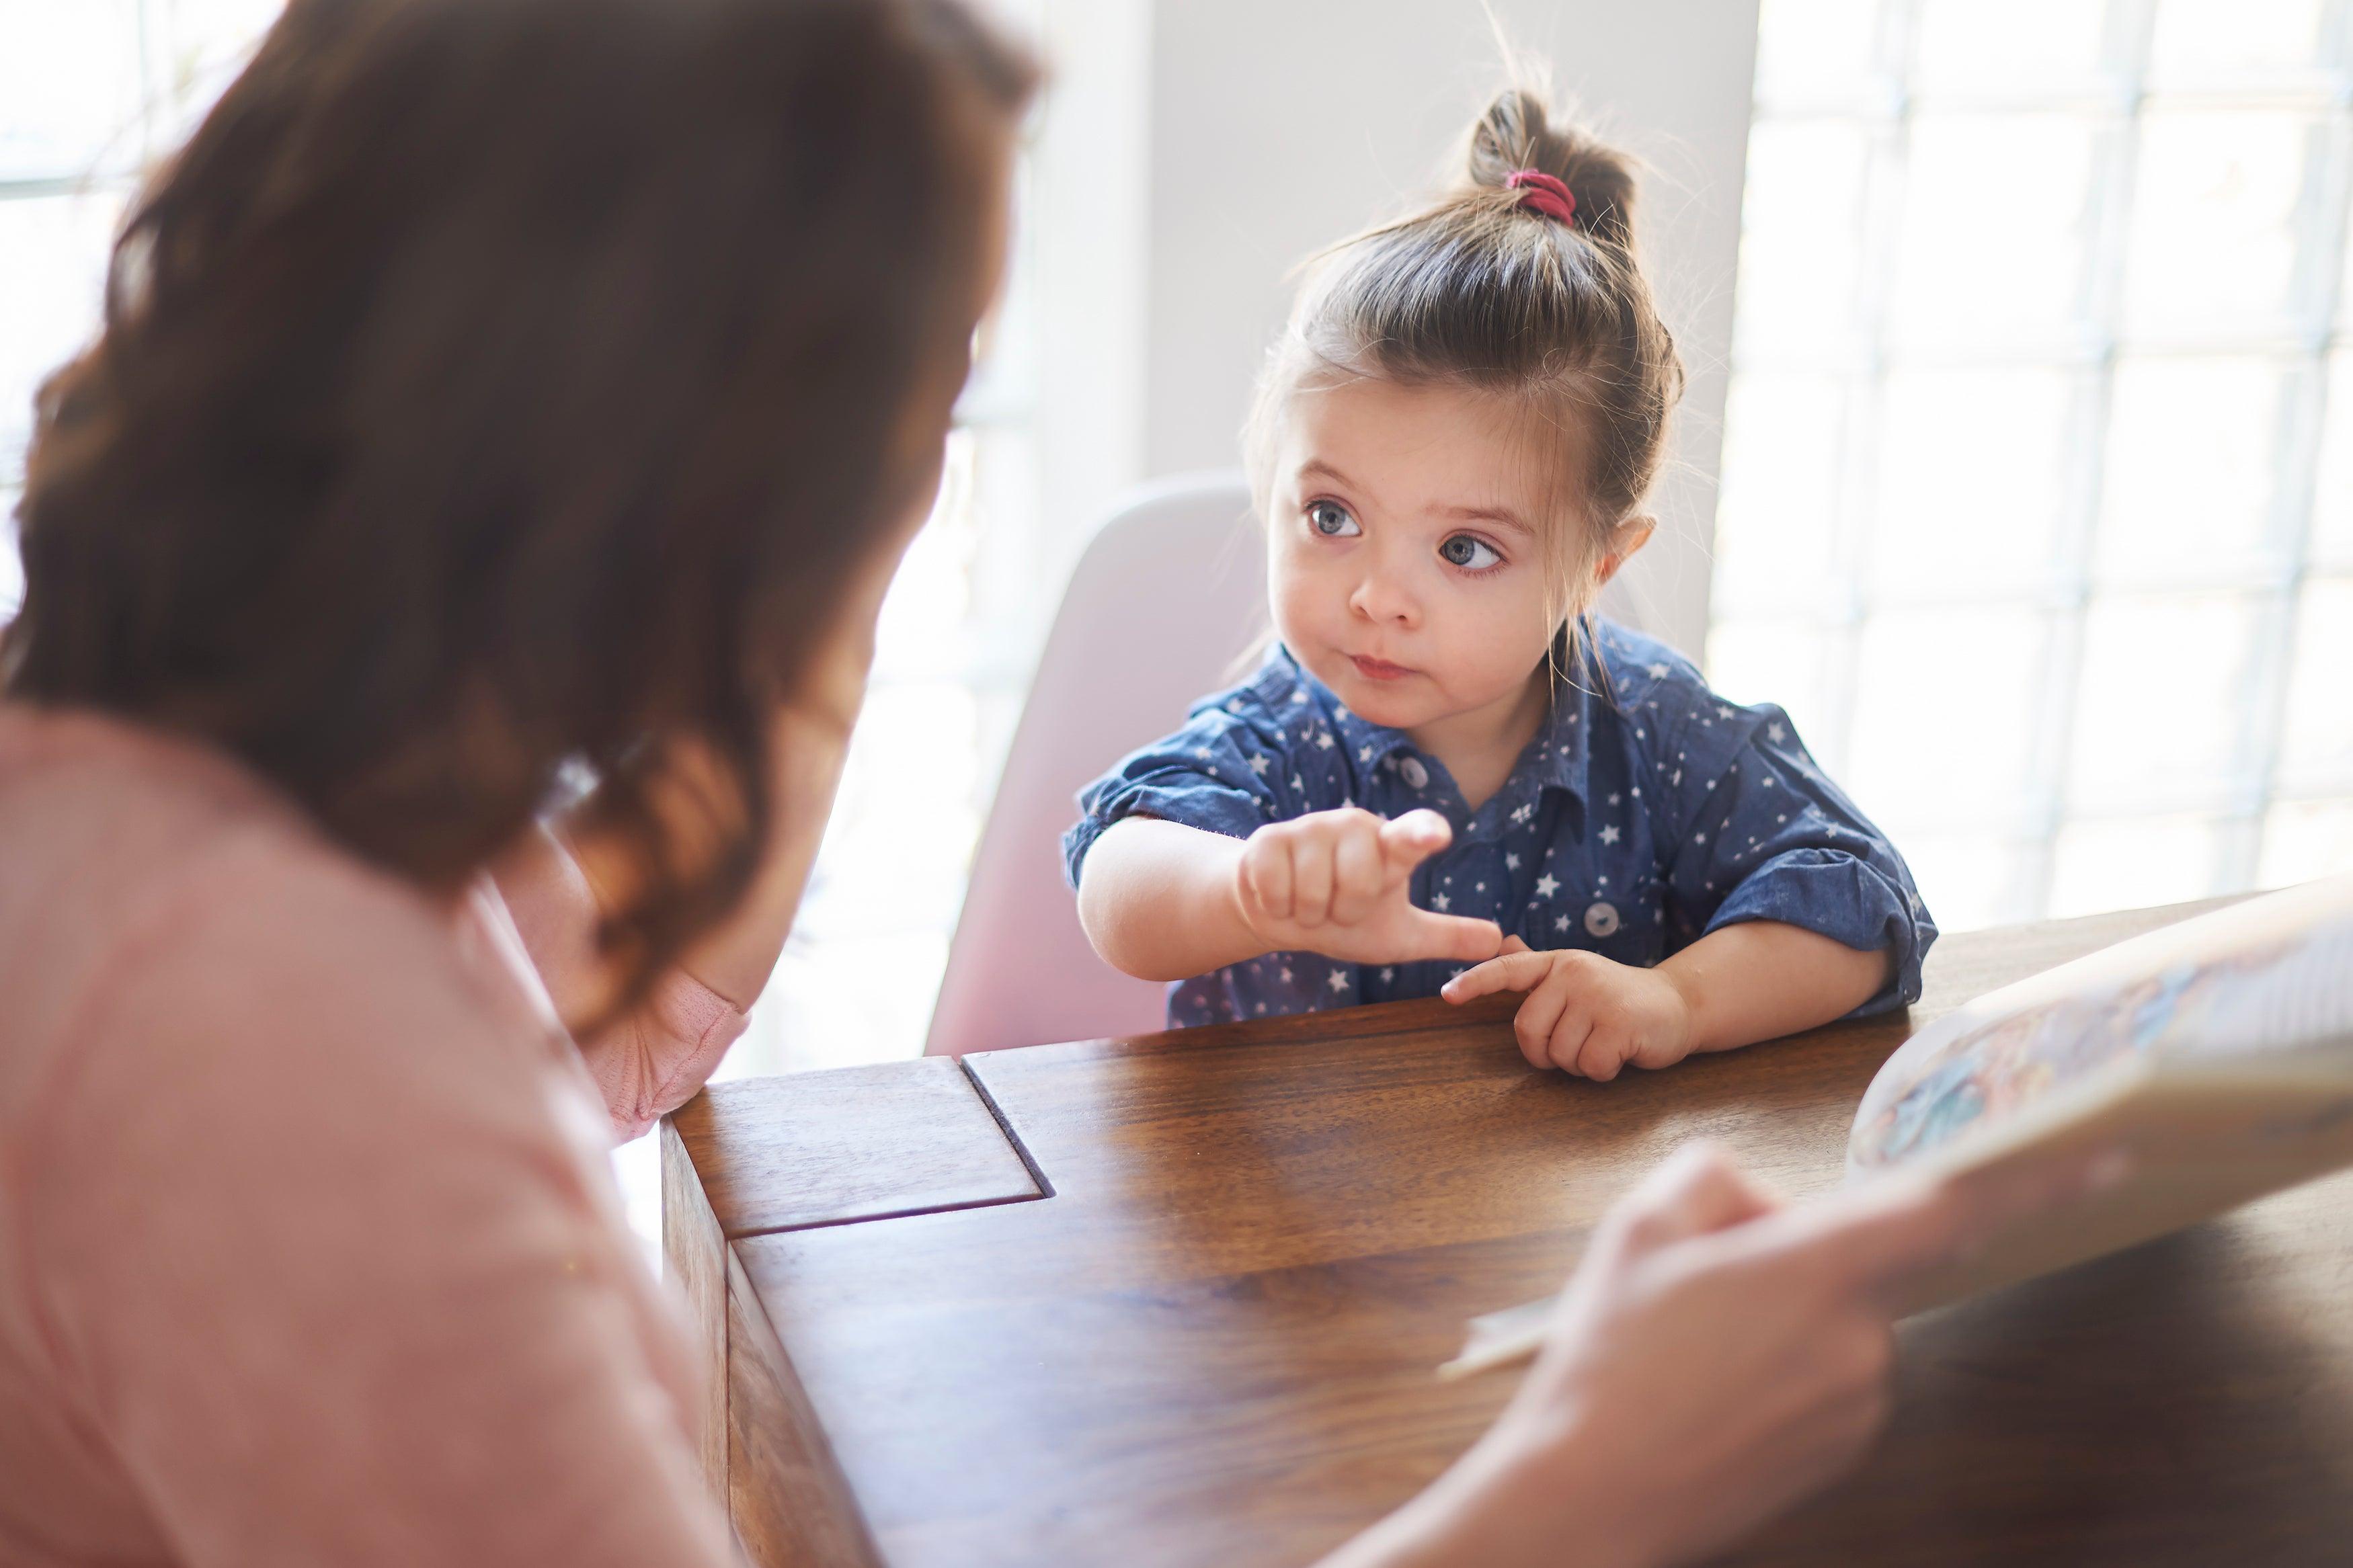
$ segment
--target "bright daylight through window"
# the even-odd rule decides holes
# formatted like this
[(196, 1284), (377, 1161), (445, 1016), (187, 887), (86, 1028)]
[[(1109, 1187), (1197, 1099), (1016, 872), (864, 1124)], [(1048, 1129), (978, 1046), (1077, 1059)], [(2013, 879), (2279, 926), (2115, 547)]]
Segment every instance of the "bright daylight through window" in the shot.
[(1708, 663), (1728, 692), (1783, 700), (1822, 759), (1912, 856), (1931, 908), (1948, 929), (2198, 897), (2353, 867), (2353, 354), (2345, 342), (2348, 182), (2353, 182), (2353, 9), (2312, 0), (1764, 0)]

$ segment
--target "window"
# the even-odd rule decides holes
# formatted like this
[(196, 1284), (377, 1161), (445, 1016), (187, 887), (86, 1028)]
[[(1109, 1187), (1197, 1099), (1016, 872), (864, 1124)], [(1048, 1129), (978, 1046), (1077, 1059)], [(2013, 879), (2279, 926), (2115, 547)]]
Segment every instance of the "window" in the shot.
[(13, 534), (33, 392), (42, 379), (85, 342), (94, 328), (108, 250), (129, 186), (150, 158), (175, 143), (231, 77), (280, 6), (270, 0), (0, 0), (0, 617), (13, 611), (23, 593)]
[(2347, 202), (2353, 174), (2353, 11), (2309, 0), (1763, 0), (1707, 662), (1727, 692), (1784, 702), (1822, 760), (1901, 842), (1947, 929), (2198, 897), (2353, 867), (2353, 339), (2347, 339)]

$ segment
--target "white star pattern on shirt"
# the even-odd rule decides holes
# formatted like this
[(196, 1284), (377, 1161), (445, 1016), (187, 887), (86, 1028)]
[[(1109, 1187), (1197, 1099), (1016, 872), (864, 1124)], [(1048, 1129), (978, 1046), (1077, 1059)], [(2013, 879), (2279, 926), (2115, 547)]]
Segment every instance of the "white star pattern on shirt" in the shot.
[(1694, 834), (1694, 843), (1703, 844), (1706, 843), (1706, 834), (1703, 832)]
[(1767, 731), (1769, 740), (1778, 742), (1785, 739), (1786, 731), (1784, 726), (1777, 722), (1768, 726)]
[(1213, 754), (1208, 747), (1197, 747), (1195, 752), (1196, 757), (1204, 760), (1208, 759)]
[(1263, 777), (1270, 764), (1270, 759), (1262, 753), (1252, 755), (1249, 760), (1249, 765), (1254, 774)]
[(1384, 984), (1391, 982), (1394, 977), (1394, 971), (1392, 967), (1385, 966), (1379, 972), (1379, 977)]
[(1507, 853), (1505, 857), (1505, 863), (1507, 870), (1517, 870), (1521, 863), (1521, 858), (1515, 853)]
[(1652, 679), (1662, 679), (1670, 673), (1669, 667), (1662, 663), (1653, 663), (1648, 667), (1648, 672)]
[(1560, 884), (1556, 879), (1547, 872), (1537, 879), (1535, 885), (1535, 889), (1540, 897), (1548, 899), (1553, 897), (1557, 890)]
[(1292, 784), (1294, 790), (1303, 793), (1305, 788), (1303, 776), (1295, 773), (1292, 781)]
[(1716, 717), (1729, 720), (1733, 715), (1733, 710), (1728, 706), (1719, 704), (1716, 709)]
[(1613, 825), (1605, 825), (1601, 829), (1599, 835), (1599, 842), (1605, 846), (1614, 845), (1618, 842), (1620, 836), (1619, 828)]
[(1281, 979), (1286, 983), (1292, 982), (1293, 975), (1291, 967), (1285, 966), (1280, 972)]
[(1622, 796), (1617, 793), (1612, 793), (1609, 797), (1609, 805), (1615, 805), (1620, 804)]
[(1567, 931), (1571, 922), (1569, 917), (1565, 914), (1556, 917), (1554, 923), (1556, 931)]
[(1335, 969), (1331, 973), (1328, 983), (1335, 993), (1343, 993), (1347, 989), (1348, 982), (1343, 971)]
[(1442, 913), (1448, 910), (1451, 901), (1449, 895), (1442, 892), (1435, 896), (1432, 900), (1432, 907), (1438, 911)]
[(1358, 752), (1358, 758), (1360, 763), (1371, 761), (1374, 749), (1371, 744), (1366, 743), (1360, 746)]
[(1332, 749), (1335, 743), (1335, 736), (1328, 731), (1323, 731), (1316, 733), (1315, 743), (1320, 749)]

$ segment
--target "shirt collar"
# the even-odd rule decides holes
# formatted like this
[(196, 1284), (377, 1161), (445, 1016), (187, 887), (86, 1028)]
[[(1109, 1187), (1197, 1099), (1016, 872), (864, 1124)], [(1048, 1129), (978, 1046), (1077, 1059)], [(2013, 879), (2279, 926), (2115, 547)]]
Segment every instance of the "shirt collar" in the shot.
[[(1586, 794), (1593, 679), (1587, 670), (1564, 670), (1555, 680), (1552, 703), (1537, 733), (1540, 750), (1533, 761), (1536, 787), (1562, 789), (1582, 804)], [(1345, 706), (1334, 692), (1303, 666), (1285, 646), (1277, 643), (1274, 657), (1289, 675), (1293, 689), (1309, 693), (1310, 700), (1330, 722), (1361, 771), (1380, 766), (1391, 754), (1419, 751), (1405, 731), (1370, 722)], [(1517, 778), (1500, 794), (1512, 795)]]

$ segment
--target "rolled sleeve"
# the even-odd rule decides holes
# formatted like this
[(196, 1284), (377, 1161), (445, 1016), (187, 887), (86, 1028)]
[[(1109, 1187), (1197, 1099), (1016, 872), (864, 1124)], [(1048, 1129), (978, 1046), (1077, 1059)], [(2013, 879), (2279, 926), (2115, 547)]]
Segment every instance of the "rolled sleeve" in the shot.
[(1744, 921), (1773, 921), (1817, 932), (1861, 952), (1886, 952), (1891, 959), (1888, 983), (1850, 1016), (1864, 1016), (1907, 1005), (1921, 994), (1921, 965), (1936, 933), (1908, 868), (1890, 841), (1814, 763), (1783, 710), (1770, 705), (1736, 709), (1711, 698), (1663, 735), (1674, 761), (1660, 769), (1661, 840), (1672, 847), (1665, 872), (1672, 925), (1689, 940)]
[(1778, 856), (1751, 870), (1717, 906), (1705, 925), (1708, 931), (1745, 921), (1772, 921), (1810, 930), (1861, 952), (1885, 951), (1892, 957), (1889, 983), (1851, 1016), (1865, 1016), (1910, 1005), (1921, 994), (1921, 965), (1936, 929), (1912, 910), (1915, 895), (1868, 861), (1840, 850), (1803, 847)]
[(1314, 808), (1295, 798), (1294, 773), (1287, 752), (1242, 714), (1219, 709), (1198, 712), (1183, 729), (1129, 755), (1078, 795), (1081, 819), (1062, 836), (1065, 872), (1071, 886), (1078, 887), (1084, 858), (1101, 835), (1119, 821), (1136, 816), (1169, 821), (1233, 837), (1246, 837), (1265, 823)]

